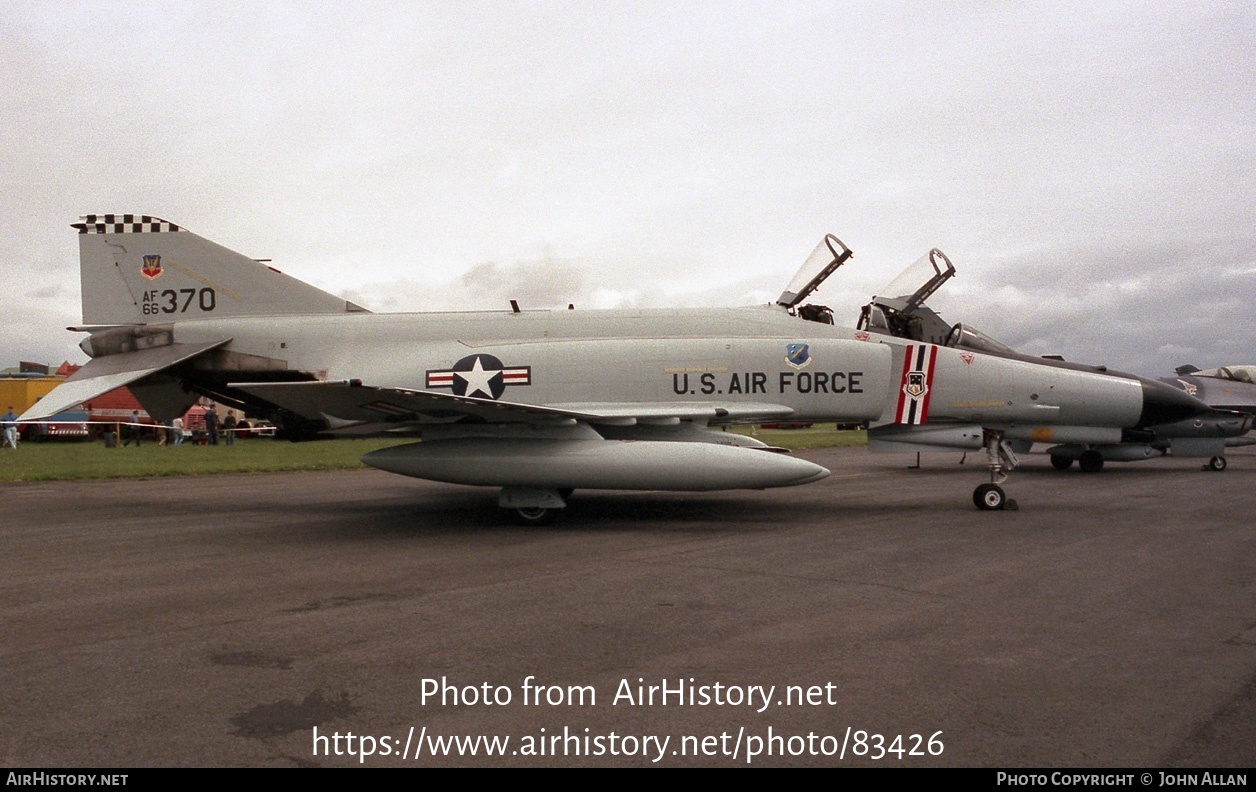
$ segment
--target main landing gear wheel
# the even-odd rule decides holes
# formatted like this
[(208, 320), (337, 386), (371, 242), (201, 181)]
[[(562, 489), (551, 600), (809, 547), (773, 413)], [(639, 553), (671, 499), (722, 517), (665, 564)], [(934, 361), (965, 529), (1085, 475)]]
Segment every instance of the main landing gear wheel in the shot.
[(1228, 463), (1225, 457), (1221, 456), (1214, 456), (1209, 461), (1205, 467), (1206, 469), (1218, 472), (1223, 471), (1227, 468)]
[(1093, 449), (1088, 449), (1081, 454), (1078, 460), (1079, 467), (1083, 472), (1090, 473), (1096, 473), (1102, 470), (1104, 463), (1103, 455), (1100, 452)]
[(996, 484), (989, 483), (978, 486), (974, 491), (973, 496), (974, 504), (981, 510), (1004, 510), (1007, 506), (1008, 500), (1003, 489)]
[(1071, 458), (1059, 455), (1051, 455), (1051, 463), (1056, 470), (1064, 471), (1069, 469), (1074, 461)]
[(542, 526), (551, 524), (555, 518), (554, 511), (556, 510), (540, 507), (525, 507), (513, 510), (512, 515), (515, 521), (521, 525), (532, 526)]
[(566, 507), (565, 499), (559, 490), (521, 487), (503, 487), (498, 497), (498, 505), (503, 512), (503, 516), (508, 517), (514, 523), (526, 526), (541, 526), (550, 524), (558, 516), (557, 511)]

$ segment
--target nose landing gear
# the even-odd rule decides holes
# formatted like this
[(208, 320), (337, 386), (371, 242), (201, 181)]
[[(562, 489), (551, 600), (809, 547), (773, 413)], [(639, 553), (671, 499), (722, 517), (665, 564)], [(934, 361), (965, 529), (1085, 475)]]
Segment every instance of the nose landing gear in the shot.
[(991, 430), (983, 430), (983, 443), (987, 459), (987, 464), (990, 474), (990, 482), (978, 486), (973, 492), (973, 501), (977, 508), (983, 510), (1018, 510), (1018, 504), (1014, 499), (1008, 498), (1000, 485), (1007, 480), (1008, 476), (1004, 470), (1014, 470), (1020, 462), (1009, 444), (1002, 439), (1002, 433)]

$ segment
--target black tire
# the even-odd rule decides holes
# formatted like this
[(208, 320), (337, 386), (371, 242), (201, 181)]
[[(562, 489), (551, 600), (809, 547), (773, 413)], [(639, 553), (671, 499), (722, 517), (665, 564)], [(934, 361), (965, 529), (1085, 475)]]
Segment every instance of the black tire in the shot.
[(1098, 451), (1090, 449), (1083, 452), (1078, 459), (1079, 466), (1082, 471), (1088, 473), (1096, 473), (1102, 470), (1104, 463), (1103, 455)]
[(511, 512), (513, 518), (516, 523), (527, 526), (543, 526), (551, 524), (555, 518), (554, 510), (541, 507), (514, 508)]
[(1224, 456), (1215, 456), (1211, 458), (1207, 464), (1208, 469), (1219, 472), (1223, 471), (1227, 468), (1228, 462)]
[(1007, 499), (1005, 493), (998, 485), (991, 483), (979, 485), (973, 492), (973, 502), (979, 510), (1003, 510), (1007, 504)]
[(1063, 471), (1067, 470), (1072, 466), (1073, 462), (1071, 458), (1059, 455), (1051, 455), (1051, 463), (1056, 470)]

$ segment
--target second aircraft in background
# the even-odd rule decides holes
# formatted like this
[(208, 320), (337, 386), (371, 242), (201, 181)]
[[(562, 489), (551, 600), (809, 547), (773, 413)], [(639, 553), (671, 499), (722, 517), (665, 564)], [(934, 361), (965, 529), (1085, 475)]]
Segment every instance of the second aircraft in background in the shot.
[[(1208, 458), (1208, 468), (1221, 471), (1226, 467), (1225, 448), (1253, 442), (1244, 436), (1252, 427), (1252, 415), (1256, 410), (1256, 386), (1251, 381), (1251, 367), (1234, 367), (1190, 374), (1180, 368), (1178, 377), (1153, 380), (1101, 367), (1068, 362), (1059, 357), (1038, 357), (1022, 354), (966, 323), (950, 324), (924, 302), (956, 273), (953, 264), (936, 248), (909, 267), (863, 308), (856, 326), (861, 331), (942, 345), (969, 354), (982, 354), (1032, 363), (1041, 367), (1086, 372), (1140, 382), (1149, 392), (1175, 388), (1216, 408), (1186, 416), (1169, 414), (1115, 432), (1111, 428), (1040, 425), (1003, 426), (999, 430), (1005, 443), (999, 448), (1004, 466), (1016, 466), (1016, 453), (1026, 453), (1034, 442), (1052, 444), (1048, 451), (1055, 468), (1066, 471), (1075, 461), (1084, 472), (1099, 472), (1106, 461), (1134, 461), (1165, 456)], [(983, 420), (968, 426), (949, 426), (923, 430), (882, 421), (869, 427), (869, 447), (875, 451), (970, 451), (988, 447), (989, 422)]]

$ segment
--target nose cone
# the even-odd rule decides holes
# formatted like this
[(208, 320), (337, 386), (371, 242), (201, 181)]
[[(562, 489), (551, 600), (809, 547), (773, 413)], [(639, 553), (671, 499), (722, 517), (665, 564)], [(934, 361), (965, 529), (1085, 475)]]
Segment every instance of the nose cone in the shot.
[(1137, 427), (1140, 428), (1177, 422), (1211, 410), (1207, 404), (1179, 389), (1167, 384), (1153, 380), (1140, 379), (1143, 395), (1143, 407)]

